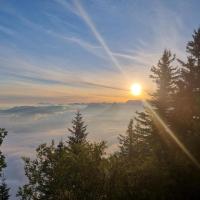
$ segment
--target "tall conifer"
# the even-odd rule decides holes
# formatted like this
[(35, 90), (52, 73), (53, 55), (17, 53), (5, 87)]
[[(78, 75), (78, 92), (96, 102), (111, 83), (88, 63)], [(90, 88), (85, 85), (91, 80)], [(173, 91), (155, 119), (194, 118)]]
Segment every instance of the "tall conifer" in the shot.
[(72, 121), (72, 128), (70, 128), (68, 129), (71, 135), (68, 137), (68, 141), (69, 145), (77, 144), (81, 144), (85, 142), (86, 141), (87, 133), (88, 135), (86, 128), (87, 130), (87, 125), (84, 125), (84, 121), (83, 121), (81, 113), (78, 111), (75, 116), (73, 120)]

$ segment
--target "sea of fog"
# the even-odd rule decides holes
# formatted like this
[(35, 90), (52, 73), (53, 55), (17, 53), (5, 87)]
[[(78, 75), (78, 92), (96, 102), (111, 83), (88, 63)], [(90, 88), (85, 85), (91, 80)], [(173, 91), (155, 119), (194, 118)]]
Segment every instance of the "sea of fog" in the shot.
[(91, 141), (98, 141), (105, 140), (108, 146), (107, 153), (111, 153), (118, 149), (118, 134), (124, 134), (130, 119), (134, 117), (136, 111), (141, 111), (143, 107), (140, 101), (130, 101), (126, 103), (114, 103), (110, 104), (106, 103), (80, 104), (63, 105), (41, 104), (33, 106), (21, 106), (4, 109), (0, 109), (0, 127), (5, 128), (9, 132), (2, 146), (2, 151), (6, 157), (7, 167), (4, 172), (8, 184), (11, 189), (12, 199), (16, 199), (15, 195), (19, 186), (26, 182), (26, 178), (24, 175), (23, 162), (21, 159), (22, 156), (26, 156), (34, 158), (35, 154), (35, 150), (38, 145), (44, 143), (50, 143), (53, 138), (57, 142), (60, 140), (66, 141), (68, 134), (68, 128), (71, 127), (71, 121), (76, 111), (79, 110), (83, 115), (84, 120), (88, 127), (88, 139)]

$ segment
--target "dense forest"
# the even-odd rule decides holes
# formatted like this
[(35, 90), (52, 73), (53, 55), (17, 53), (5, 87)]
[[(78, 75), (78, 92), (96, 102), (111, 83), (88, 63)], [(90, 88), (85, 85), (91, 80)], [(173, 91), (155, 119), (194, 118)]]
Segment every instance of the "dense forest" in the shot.
[[(104, 141), (97, 143), (90, 142), (87, 138), (87, 127), (80, 112), (77, 112), (72, 122), (72, 128), (69, 128), (70, 135), (64, 140), (55, 145), (54, 141), (50, 144), (41, 144), (36, 150), (37, 159), (23, 158), (25, 165), (24, 169), (28, 182), (18, 189), (17, 198), (24, 200), (109, 200), (139, 199), (137, 200), (152, 199), (167, 200), (172, 199), (181, 200), (185, 199), (189, 200), (200, 199), (200, 105), (200, 28), (194, 31), (191, 41), (187, 42), (186, 49), (187, 60), (184, 61), (179, 59), (169, 50), (165, 49), (157, 65), (151, 67), (151, 73), (150, 77), (155, 83), (157, 87), (149, 100), (144, 103), (144, 112), (137, 112), (135, 119), (130, 119), (126, 133), (119, 136), (119, 151), (109, 155), (106, 154), (106, 142)], [(1, 172), (0, 199), (4, 200), (9, 199), (9, 190), (2, 170), (6, 167), (5, 158), (0, 151), (0, 170)], [(0, 146), (7, 133), (5, 129), (0, 129)]]

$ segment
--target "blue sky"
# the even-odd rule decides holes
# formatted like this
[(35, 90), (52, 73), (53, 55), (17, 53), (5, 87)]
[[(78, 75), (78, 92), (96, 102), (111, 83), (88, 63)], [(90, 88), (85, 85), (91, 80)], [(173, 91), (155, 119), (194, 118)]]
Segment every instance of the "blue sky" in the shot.
[(118, 101), (123, 101), (132, 98), (127, 90), (133, 82), (140, 82), (146, 91), (151, 91), (153, 86), (148, 77), (150, 72), (150, 66), (156, 64), (165, 47), (169, 49), (179, 57), (184, 59), (186, 42), (191, 39), (191, 36), (194, 29), (199, 27), (200, 11), (199, 13), (200, 2), (193, 0), (188, 1), (180, 0), (157, 1), (139, 0), (84, 0), (80, 1), (76, 0), (72, 1), (68, 0), (0, 0), (0, 104), (4, 105), (15, 104), (32, 104), (42, 102), (60, 103), (77, 102)]

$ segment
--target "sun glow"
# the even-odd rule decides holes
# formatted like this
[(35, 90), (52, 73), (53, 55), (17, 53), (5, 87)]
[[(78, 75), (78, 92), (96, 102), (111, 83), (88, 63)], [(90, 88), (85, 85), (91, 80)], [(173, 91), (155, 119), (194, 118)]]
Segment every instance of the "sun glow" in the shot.
[(130, 88), (131, 92), (132, 95), (137, 96), (141, 95), (142, 89), (141, 85), (138, 83), (136, 83), (130, 86), (132, 87)]

